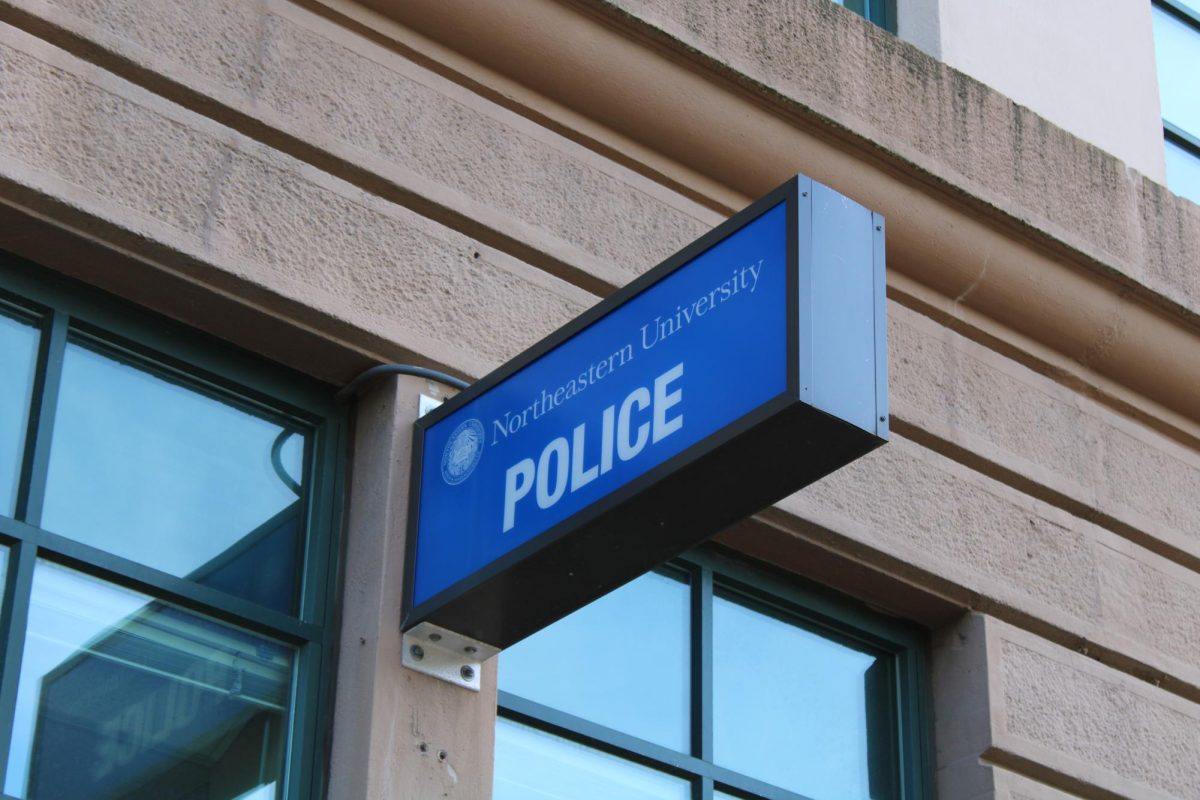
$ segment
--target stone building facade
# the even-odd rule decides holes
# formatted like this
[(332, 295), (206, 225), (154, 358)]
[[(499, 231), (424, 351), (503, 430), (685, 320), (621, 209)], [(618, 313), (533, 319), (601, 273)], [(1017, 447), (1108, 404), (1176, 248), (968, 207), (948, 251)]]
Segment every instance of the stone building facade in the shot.
[[(0, 4), (0, 236), (7, 315), (32, 341), (12, 424), (13, 500), (0, 508), (6, 574), (0, 709), (9, 723), (6, 798), (54, 796), (48, 780), (76, 769), (100, 796), (141, 797), (190, 780), (214, 798), (490, 798), (511, 751), (496, 751), (498, 668), (488, 661), (478, 695), (401, 668), (399, 622), (411, 435), (419, 395), (447, 396), (450, 387), (415, 377), (383, 379), (341, 407), (335, 391), (374, 363), (410, 363), (479, 378), (797, 172), (810, 176), (887, 217), (891, 443), (723, 533), (698, 558), (727, 559), (912, 630), (912, 688), (890, 786), (879, 797), (1028, 800), (1200, 798), (1200, 207), (1166, 189), (1149, 4), (1130, 0), (1069, 16), (1035, 3), (900, 0), (889, 23), (899, 35), (827, 0), (252, 0), (3, 0)], [(157, 558), (158, 528), (123, 550), (121, 524), (102, 536), (51, 511), (80, 497), (54, 467), (70, 428), (63, 405), (85, 338), (109, 358), (240, 409), (304, 432), (299, 549), (278, 605), (254, 595), (255, 566), (236, 580)], [(85, 658), (51, 661), (36, 695), (39, 609), (81, 600), (53, 594), (52, 570), (137, 593), (149, 605), (72, 646), (97, 662), (123, 631), (162, 627), (153, 599), (289, 647), (285, 656), (258, 655), (275, 688), (255, 701), (284, 732), (256, 734), (265, 776), (226, 789), (173, 765), (153, 791), (105, 781), (113, 768), (134, 769), (154, 747), (194, 754), (187, 769), (214, 770), (251, 724), (209, 721), (225, 742), (156, 707)], [(87, 748), (51, 759), (54, 714), (51, 685), (86, 668), (130, 697), (81, 721), (121, 744), (103, 770)], [(700, 797), (805, 797), (752, 766), (709, 773), (703, 744), (678, 762), (636, 743), (632, 762), (662, 764)], [(623, 758), (617, 734), (566, 730), (547, 717), (556, 734)], [(230, 633), (202, 657), (244, 675)], [(538, 728), (531, 707), (500, 697), (501, 716)], [(183, 671), (159, 665), (169, 700)], [(87, 468), (113, 476), (126, 468), (120, 459)], [(187, 673), (205, 692), (226, 679)], [(228, 486), (198, 509), (233, 503)], [(132, 489), (122, 519), (147, 502)]]

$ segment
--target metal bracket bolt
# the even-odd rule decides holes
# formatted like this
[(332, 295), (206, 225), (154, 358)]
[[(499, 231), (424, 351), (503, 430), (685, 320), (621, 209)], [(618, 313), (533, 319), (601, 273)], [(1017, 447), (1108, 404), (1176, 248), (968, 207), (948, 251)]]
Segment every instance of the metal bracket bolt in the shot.
[(499, 652), (498, 648), (485, 644), (425, 622), (402, 634), (402, 664), (407, 668), (474, 691), (479, 691), (482, 662)]

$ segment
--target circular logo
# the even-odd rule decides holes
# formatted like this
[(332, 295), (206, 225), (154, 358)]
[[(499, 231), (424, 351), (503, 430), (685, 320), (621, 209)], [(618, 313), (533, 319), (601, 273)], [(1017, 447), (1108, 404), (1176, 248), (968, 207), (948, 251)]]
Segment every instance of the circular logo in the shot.
[(470, 476), (480, 459), (484, 448), (485, 432), (482, 423), (476, 419), (468, 419), (457, 426), (451, 435), (444, 449), (441, 461), (441, 474), (446, 483), (450, 485), (460, 484)]

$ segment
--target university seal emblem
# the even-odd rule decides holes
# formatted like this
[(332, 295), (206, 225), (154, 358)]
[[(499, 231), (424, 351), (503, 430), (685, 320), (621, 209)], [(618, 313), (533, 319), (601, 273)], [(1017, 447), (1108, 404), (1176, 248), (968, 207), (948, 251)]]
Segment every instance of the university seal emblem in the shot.
[(468, 419), (457, 426), (451, 435), (444, 449), (441, 461), (441, 474), (446, 483), (450, 485), (456, 485), (466, 480), (472, 473), (481, 458), (485, 442), (485, 432), (482, 423), (476, 419)]

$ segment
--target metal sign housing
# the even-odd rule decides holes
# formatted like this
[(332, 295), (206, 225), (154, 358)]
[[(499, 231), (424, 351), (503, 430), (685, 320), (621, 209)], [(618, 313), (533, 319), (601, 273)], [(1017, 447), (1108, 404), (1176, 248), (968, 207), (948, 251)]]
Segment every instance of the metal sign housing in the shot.
[(416, 422), (402, 628), (426, 622), (502, 649), (710, 536), (881, 445), (888, 437), (883, 218), (809, 178), (797, 176)]

